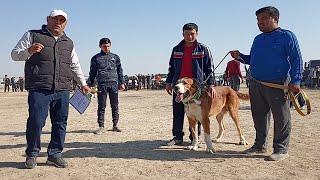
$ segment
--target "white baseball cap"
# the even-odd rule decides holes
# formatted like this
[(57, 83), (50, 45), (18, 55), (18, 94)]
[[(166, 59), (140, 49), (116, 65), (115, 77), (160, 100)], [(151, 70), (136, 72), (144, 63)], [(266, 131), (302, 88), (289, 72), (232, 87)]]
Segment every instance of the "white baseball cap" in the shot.
[(61, 15), (61, 16), (65, 17), (66, 21), (68, 18), (67, 17), (67, 13), (62, 10), (58, 9), (55, 9), (50, 12), (49, 16), (53, 17)]

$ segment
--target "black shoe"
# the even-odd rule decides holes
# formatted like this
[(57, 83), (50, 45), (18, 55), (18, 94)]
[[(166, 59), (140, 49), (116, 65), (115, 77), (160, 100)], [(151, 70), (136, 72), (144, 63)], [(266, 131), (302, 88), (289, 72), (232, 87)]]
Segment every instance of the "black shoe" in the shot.
[(112, 131), (117, 132), (121, 132), (121, 130), (116, 126), (115, 125), (112, 129)]
[(56, 166), (56, 167), (60, 168), (64, 168), (68, 167), (68, 163), (61, 157), (56, 157), (58, 158), (52, 157), (48, 157), (47, 162), (47, 164)]
[(27, 155), (26, 159), (25, 166), (27, 169), (32, 169), (36, 167), (37, 165), (36, 157), (28, 157)]
[(181, 145), (183, 142), (183, 140), (181, 139), (177, 139), (175, 136), (174, 138), (170, 140), (167, 144), (167, 146), (177, 145)]
[(242, 152), (249, 155), (258, 154), (262, 154), (267, 152), (267, 149), (265, 148), (258, 148), (254, 146), (252, 146), (252, 147)]

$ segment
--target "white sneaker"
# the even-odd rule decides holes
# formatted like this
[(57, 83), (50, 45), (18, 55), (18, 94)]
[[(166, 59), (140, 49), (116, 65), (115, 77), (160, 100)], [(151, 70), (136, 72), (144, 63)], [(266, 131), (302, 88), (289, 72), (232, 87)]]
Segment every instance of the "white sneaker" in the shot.
[(285, 159), (289, 157), (289, 154), (287, 153), (274, 153), (270, 155), (266, 160), (271, 161), (280, 161)]
[(99, 127), (95, 132), (94, 130), (94, 134), (99, 135), (103, 133), (104, 131), (104, 127)]

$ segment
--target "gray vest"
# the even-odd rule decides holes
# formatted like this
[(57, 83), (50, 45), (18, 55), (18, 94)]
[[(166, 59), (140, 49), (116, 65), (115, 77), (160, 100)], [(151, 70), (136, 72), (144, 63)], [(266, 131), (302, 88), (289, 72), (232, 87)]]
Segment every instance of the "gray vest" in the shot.
[(44, 47), (41, 52), (33, 54), (25, 63), (25, 88), (28, 90), (42, 89), (51, 90), (71, 90), (71, 82), (73, 75), (71, 69), (71, 61), (72, 63), (71, 54), (74, 46), (72, 40), (64, 34), (56, 40), (48, 31), (44, 25), (41, 30), (34, 30), (30, 31), (34, 43), (41, 43)]

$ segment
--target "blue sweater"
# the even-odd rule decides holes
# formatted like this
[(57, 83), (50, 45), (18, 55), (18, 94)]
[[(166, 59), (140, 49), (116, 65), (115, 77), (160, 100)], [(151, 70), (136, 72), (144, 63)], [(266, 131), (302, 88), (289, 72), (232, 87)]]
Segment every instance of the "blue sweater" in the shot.
[(250, 55), (239, 54), (243, 60), (242, 62), (250, 65), (250, 69), (252, 77), (256, 79), (261, 81), (274, 82), (279, 82), (289, 76), (291, 80), (290, 83), (295, 84), (299, 84), (302, 77), (302, 71), (303, 63), (301, 54), (296, 36), (291, 31), (278, 28), (273, 31), (266, 33), (262, 33), (255, 37), (251, 48)]

